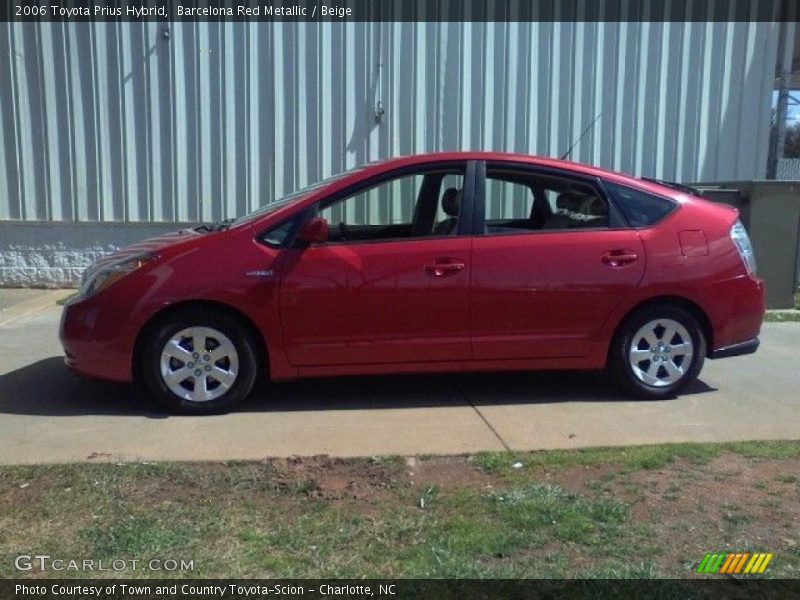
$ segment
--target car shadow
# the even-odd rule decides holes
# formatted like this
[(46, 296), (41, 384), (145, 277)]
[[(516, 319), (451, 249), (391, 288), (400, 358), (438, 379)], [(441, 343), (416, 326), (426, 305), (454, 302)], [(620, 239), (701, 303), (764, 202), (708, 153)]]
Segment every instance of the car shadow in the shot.
[[(284, 383), (261, 383), (236, 412), (268, 412), (414, 408), (473, 405), (477, 406), (574, 402), (598, 402), (631, 401), (600, 372), (544, 371), (536, 372), (371, 376), (309, 379)], [(80, 378), (65, 368), (62, 357), (50, 357), (0, 376), (0, 413), (39, 416), (76, 416), (91, 415), (142, 416), (150, 418), (167, 418), (171, 416), (155, 404), (138, 386)], [(707, 393), (716, 390), (698, 380), (682, 395)]]

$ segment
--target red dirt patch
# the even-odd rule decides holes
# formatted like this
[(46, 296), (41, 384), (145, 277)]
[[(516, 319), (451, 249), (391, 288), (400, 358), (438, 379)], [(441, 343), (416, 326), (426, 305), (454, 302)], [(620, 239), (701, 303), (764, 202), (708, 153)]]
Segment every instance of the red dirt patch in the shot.
[(307, 458), (293, 457), (286, 459), (271, 459), (267, 462), (276, 470), (278, 484), (282, 487), (306, 492), (313, 497), (319, 497), (329, 500), (353, 499), (358, 500), (388, 499), (390, 492), (403, 478), (402, 468), (398, 463), (379, 460), (365, 461), (357, 461), (319, 456)]
[(464, 457), (436, 457), (423, 460), (409, 457), (406, 461), (408, 479), (411, 484), (418, 488), (436, 487), (442, 490), (449, 490), (459, 488), (483, 489), (493, 487), (499, 483), (496, 479)]

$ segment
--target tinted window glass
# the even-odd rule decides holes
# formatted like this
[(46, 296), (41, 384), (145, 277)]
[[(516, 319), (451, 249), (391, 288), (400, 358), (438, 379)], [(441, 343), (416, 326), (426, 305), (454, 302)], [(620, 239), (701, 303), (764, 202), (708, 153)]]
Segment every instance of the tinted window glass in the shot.
[(643, 191), (609, 182), (605, 182), (606, 187), (616, 200), (617, 204), (632, 227), (645, 227), (655, 224), (668, 214), (675, 207), (675, 203), (669, 200)]
[(373, 226), (410, 225), (416, 201), (424, 176), (420, 174), (401, 177), (382, 183), (339, 201), (321, 210), (319, 216), (325, 218), (332, 225), (343, 224), (350, 227)]
[(329, 222), (329, 242), (350, 242), (398, 239), (431, 236), (456, 235), (464, 180), (463, 168), (442, 170), (428, 170), (424, 172), (405, 174), (382, 182), (322, 207), (318, 215)]
[(463, 193), (463, 175), (459, 173), (451, 173), (444, 176), (439, 186), (439, 195), (436, 204), (436, 209), (435, 224), (439, 226), (443, 222), (452, 217), (447, 211), (453, 212), (452, 207), (448, 206), (448, 202), (452, 202), (451, 195)]
[(495, 234), (574, 229), (608, 228), (609, 216), (606, 201), (595, 187), (584, 182), (566, 176), (543, 174), (530, 171), (518, 171), (501, 167), (487, 169), (486, 186), (486, 233)]
[(283, 247), (285, 246), (292, 231), (299, 217), (294, 217), (270, 229), (261, 236), (261, 239), (267, 244), (274, 247)]
[(488, 172), (486, 183), (486, 218), (491, 221), (507, 219), (527, 219), (531, 213), (531, 209), (534, 198), (532, 191), (525, 181), (519, 182), (513, 180), (514, 174), (502, 172)]

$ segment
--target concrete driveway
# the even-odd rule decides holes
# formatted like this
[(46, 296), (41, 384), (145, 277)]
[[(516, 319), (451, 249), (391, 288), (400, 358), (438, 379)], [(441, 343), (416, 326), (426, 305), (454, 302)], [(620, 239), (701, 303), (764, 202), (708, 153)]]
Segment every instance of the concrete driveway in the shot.
[(259, 459), (268, 456), (329, 454), (339, 456), (458, 453), (503, 449), (524, 450), (692, 441), (724, 441), (766, 439), (800, 439), (800, 323), (764, 324), (761, 349), (756, 355), (707, 362), (700, 381), (686, 394), (672, 400), (648, 402), (628, 401), (609, 386), (600, 373), (555, 373), (382, 377), (312, 380), (262, 387), (237, 413), (211, 417), (178, 417), (165, 414), (134, 387), (76, 378), (64, 368), (56, 332), (61, 309), (54, 302), (70, 293), (63, 291), (28, 295), (12, 306), (0, 305), (0, 464), (84, 461)]

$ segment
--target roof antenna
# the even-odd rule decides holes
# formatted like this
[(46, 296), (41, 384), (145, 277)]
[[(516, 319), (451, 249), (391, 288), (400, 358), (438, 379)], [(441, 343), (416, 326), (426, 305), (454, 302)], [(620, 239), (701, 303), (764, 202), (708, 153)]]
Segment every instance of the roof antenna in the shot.
[(593, 126), (600, 117), (601, 117), (602, 113), (598, 113), (597, 115), (587, 127), (586, 127), (578, 138), (560, 158), (561, 161), (567, 158), (573, 149), (583, 138), (586, 134)]

